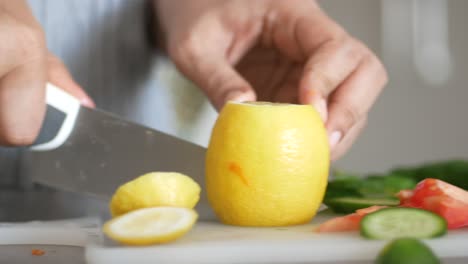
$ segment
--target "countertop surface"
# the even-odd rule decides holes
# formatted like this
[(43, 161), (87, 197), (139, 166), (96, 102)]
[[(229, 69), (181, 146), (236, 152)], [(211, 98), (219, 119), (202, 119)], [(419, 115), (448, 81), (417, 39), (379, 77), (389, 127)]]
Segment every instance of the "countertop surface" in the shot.
[[(77, 218), (87, 216), (98, 216), (100, 211), (101, 217), (107, 209), (107, 203), (104, 201), (95, 200), (91, 198), (74, 194), (57, 192), (49, 190), (30, 191), (21, 191), (1, 190), (0, 197), (0, 222), (18, 222), (44, 220), (51, 220)], [(73, 246), (34, 245), (0, 245), (0, 263), (6, 263), (10, 264), (23, 263), (40, 264), (44, 263), (53, 264), (65, 263), (70, 264), (81, 264), (86, 263), (84, 254), (85, 250), (83, 247)], [(444, 259), (442, 263), (451, 264), (464, 264), (468, 263), (468, 259)], [(36, 249), (43, 251), (44, 255), (35, 255), (31, 252)], [(358, 262), (338, 262), (345, 264), (357, 264)], [(326, 262), (330, 264), (339, 264), (337, 263)]]
[[(22, 264), (26, 263), (31, 264), (60, 264), (64, 263), (71, 264), (85, 264), (84, 249), (80, 247), (64, 246), (55, 246), (33, 245), (14, 245), (9, 246), (0, 246), (0, 263), (17, 264)], [(445, 264), (464, 264), (468, 263), (468, 259), (451, 259), (442, 261)], [(44, 251), (44, 255), (40, 256), (33, 255), (31, 251), (37, 249)], [(326, 264), (372, 264), (370, 263), (355, 262), (337, 263), (333, 263), (329, 262)]]

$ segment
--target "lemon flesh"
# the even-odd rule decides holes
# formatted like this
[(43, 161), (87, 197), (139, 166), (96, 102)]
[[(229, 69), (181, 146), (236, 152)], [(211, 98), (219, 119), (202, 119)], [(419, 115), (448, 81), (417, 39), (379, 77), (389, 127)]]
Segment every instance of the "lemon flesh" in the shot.
[(110, 204), (110, 210), (113, 217), (118, 216), (137, 209), (161, 206), (181, 207), (190, 208), (194, 208), (199, 200), (201, 190), (199, 185), (189, 177), (180, 173), (170, 172), (152, 172), (141, 176), (131, 181), (124, 184), (117, 189), (112, 198)]
[(173, 207), (156, 207), (152, 208), (147, 208), (136, 210), (121, 216), (115, 218), (109, 221), (104, 225), (103, 230), (106, 235), (114, 240), (127, 245), (147, 245), (170, 242), (179, 238), (188, 232), (192, 228), (198, 217), (197, 213), (193, 209)]
[(325, 127), (318, 113), (312, 106), (304, 105), (261, 103), (242, 103), (228, 102), (221, 111), (213, 128), (206, 156), (206, 188), (209, 202), (218, 218), (225, 224), (248, 226), (282, 226), (306, 223), (314, 217), (323, 199), (328, 179), (330, 157), (328, 141)]

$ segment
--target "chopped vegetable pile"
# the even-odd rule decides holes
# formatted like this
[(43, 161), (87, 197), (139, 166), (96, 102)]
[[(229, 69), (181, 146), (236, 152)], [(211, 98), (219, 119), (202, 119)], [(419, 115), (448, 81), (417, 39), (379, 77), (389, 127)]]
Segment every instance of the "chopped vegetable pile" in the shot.
[[(445, 225), (450, 229), (468, 227), (468, 192), (455, 186), (440, 180), (434, 179), (426, 179), (418, 183), (414, 190), (403, 190), (398, 193), (400, 204), (392, 208), (397, 210), (396, 215), (400, 214), (397, 209), (405, 210), (405, 208), (414, 208), (429, 211), (443, 218), (446, 223)], [(372, 206), (365, 209), (359, 209), (354, 213), (344, 216), (332, 219), (320, 225), (317, 230), (319, 232), (339, 232), (363, 229), (361, 224), (361, 220), (370, 214), (377, 215), (382, 206)], [(417, 218), (415, 212), (404, 212), (405, 219), (400, 217), (403, 221), (395, 221), (390, 224), (398, 227), (395, 229), (401, 229), (401, 227), (413, 221), (412, 217)], [(430, 214), (428, 218), (430, 221)], [(392, 219), (396, 219), (394, 216)]]
[(340, 171), (334, 171), (335, 179), (329, 182), (324, 200), (325, 204), (336, 213), (352, 213), (359, 209), (368, 207), (374, 205), (390, 206), (398, 204), (400, 201), (396, 195), (403, 190), (414, 189), (417, 183), (429, 178), (441, 180), (445, 182), (463, 189), (468, 190), (468, 161), (458, 160), (453, 160), (434, 163), (430, 163), (420, 166), (397, 168), (385, 174), (379, 175), (375, 175), (359, 176)]
[(331, 219), (320, 225), (315, 231), (320, 232), (333, 232), (360, 231), (361, 236), (368, 239), (382, 239), (393, 240), (379, 254), (376, 263), (398, 264), (411, 263), (440, 263), (440, 261), (424, 243), (418, 240), (442, 236), (450, 229), (468, 227), (468, 161), (458, 160), (452, 160), (411, 167), (399, 168), (392, 170), (386, 174), (361, 176), (353, 175), (340, 171), (334, 171), (335, 179), (329, 182), (324, 202), (332, 211), (346, 215)]

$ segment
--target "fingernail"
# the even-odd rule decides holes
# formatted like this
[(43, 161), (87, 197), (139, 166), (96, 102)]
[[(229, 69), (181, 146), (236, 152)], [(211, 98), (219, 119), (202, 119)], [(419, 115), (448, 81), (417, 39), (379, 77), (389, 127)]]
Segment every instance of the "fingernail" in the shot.
[(328, 114), (327, 105), (325, 99), (321, 98), (316, 104), (316, 109), (319, 114), (324, 122), (326, 122)]
[(225, 102), (231, 101), (238, 102), (243, 102), (251, 100), (249, 94), (241, 91), (232, 91), (228, 93), (226, 97)]
[(223, 101), (216, 101), (214, 105), (217, 111), (221, 111), (224, 106), (229, 102), (243, 102), (246, 100), (245, 97), (241, 91), (237, 90), (231, 90), (233, 91), (229, 91), (222, 100)]
[(331, 149), (333, 149), (340, 141), (342, 137), (342, 132), (338, 131), (335, 131), (331, 133), (329, 137), (329, 144)]
[(91, 99), (87, 98), (83, 98), (81, 101), (81, 104), (84, 106), (91, 108), (95, 108), (95, 104)]
[(323, 96), (322, 96), (320, 92), (314, 89), (309, 89), (307, 92), (307, 101), (313, 105), (323, 121), (326, 122), (328, 115), (327, 103)]
[(308, 89), (307, 92), (307, 98), (308, 100), (312, 100), (317, 94), (316, 90), (312, 89)]

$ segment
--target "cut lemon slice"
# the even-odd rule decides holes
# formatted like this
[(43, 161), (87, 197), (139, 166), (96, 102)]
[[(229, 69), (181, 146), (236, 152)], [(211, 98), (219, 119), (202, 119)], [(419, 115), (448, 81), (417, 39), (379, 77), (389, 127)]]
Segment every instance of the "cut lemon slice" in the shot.
[(146, 245), (170, 242), (182, 236), (190, 230), (198, 218), (198, 214), (193, 209), (174, 207), (154, 207), (136, 210), (113, 219), (104, 224), (103, 231), (108, 237), (123, 244), (132, 245)]
[(174, 172), (150, 172), (126, 183), (119, 187), (114, 194), (111, 200), (110, 207), (112, 216), (116, 217), (137, 209), (155, 207), (177, 207), (194, 208), (199, 199), (201, 188), (193, 179), (186, 175)]

